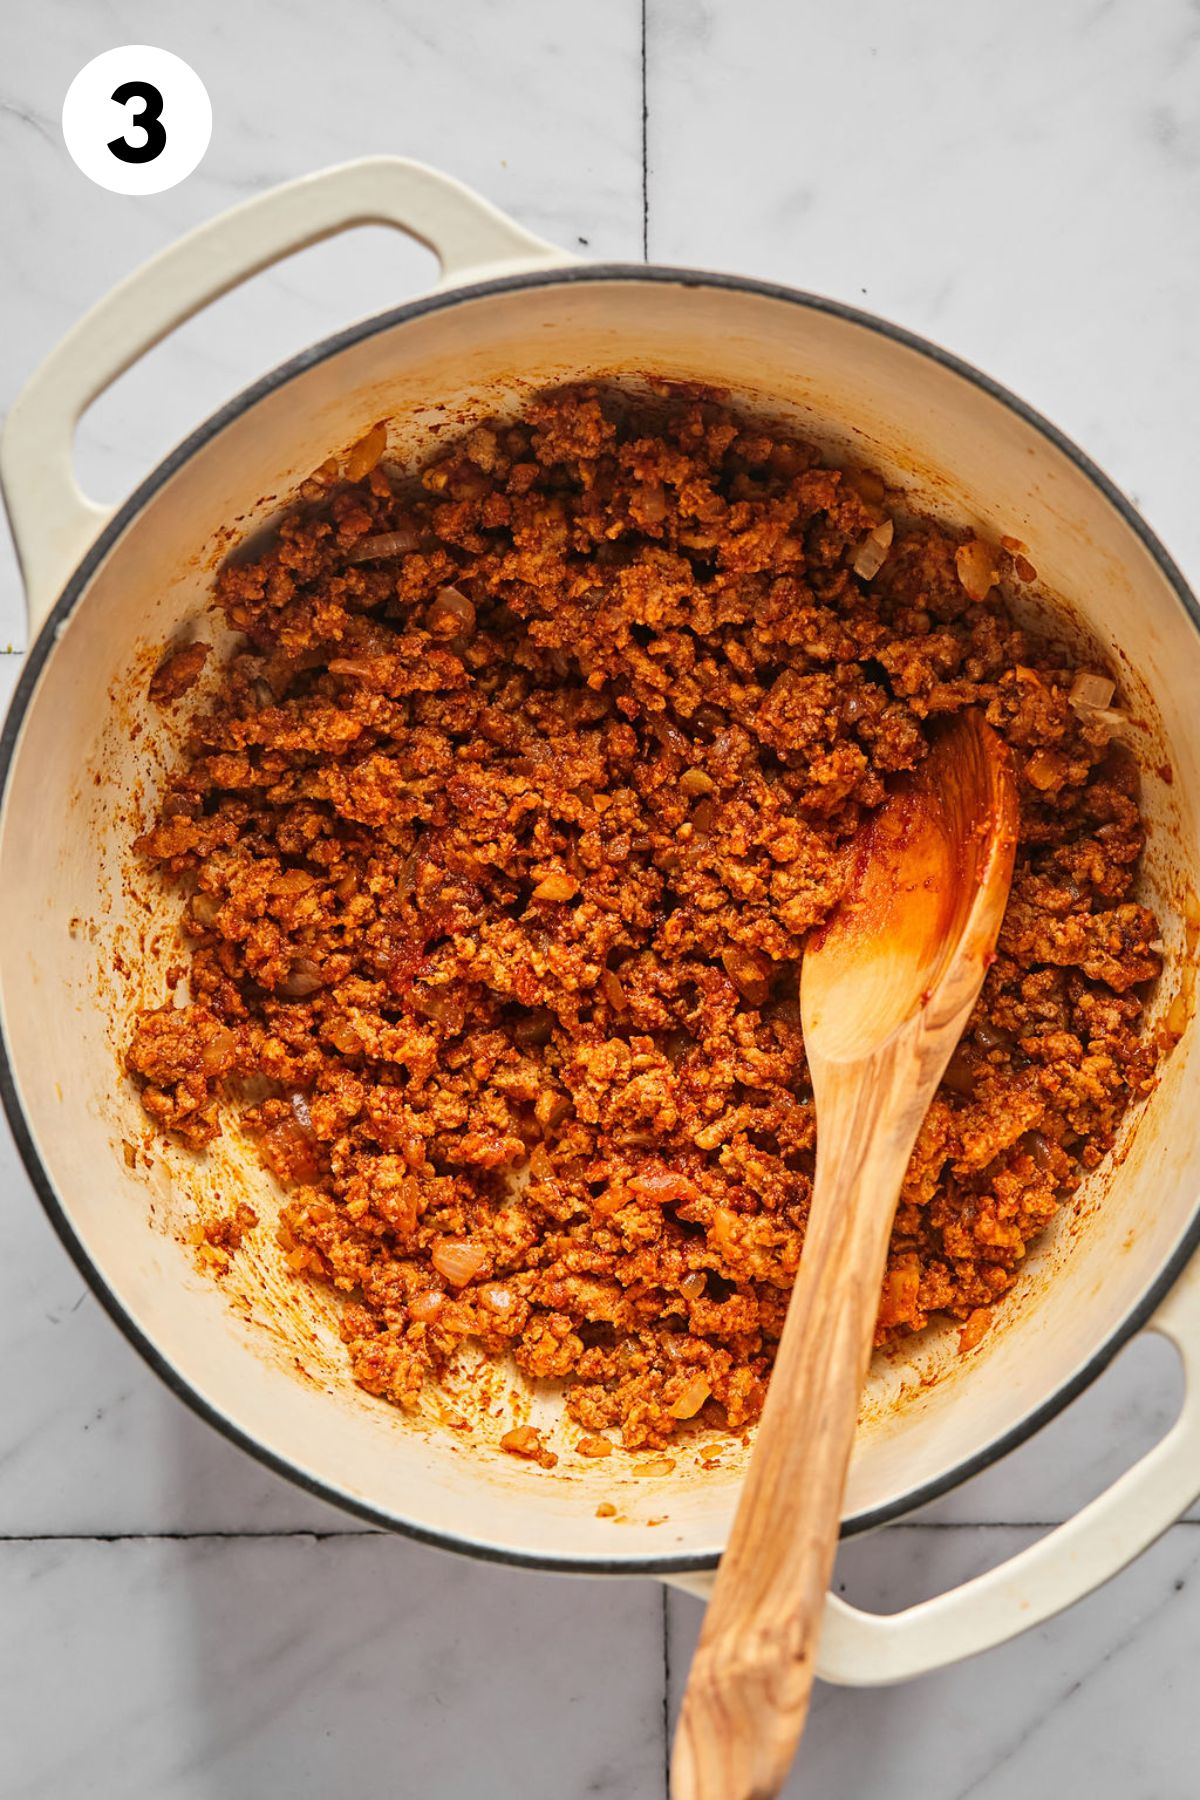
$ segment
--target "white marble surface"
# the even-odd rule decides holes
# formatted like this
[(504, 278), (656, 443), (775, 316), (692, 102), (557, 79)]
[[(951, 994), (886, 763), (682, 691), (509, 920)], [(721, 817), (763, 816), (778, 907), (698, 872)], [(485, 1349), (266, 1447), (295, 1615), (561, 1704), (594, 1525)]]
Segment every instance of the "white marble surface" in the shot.
[[(0, 86), (0, 210), (5, 248), (0, 407), (76, 316), (130, 267), (193, 223), (271, 181), (362, 152), (399, 149), (451, 169), (540, 233), (604, 257), (651, 257), (777, 277), (868, 306), (938, 338), (1011, 384), (1085, 444), (1137, 500), (1195, 582), (1200, 576), (1193, 420), (1200, 415), (1200, 107), (1200, 14), (1181, 0), (894, 6), (885, 0), (838, 8), (794, 0), (646, 0), (646, 210), (643, 218), (643, 30), (640, 0), (569, 6), (541, 0), (435, 8), (412, 0), (264, 0), (261, 5), (44, 1), (9, 24)], [(676, 1704), (700, 1609), (649, 1584), (570, 1583), (474, 1566), (368, 1532), (261, 1469), (210, 1432), (159, 1386), (96, 1306), (48, 1229), (5, 1136), (0, 1158), (0, 1792), (23, 1797), (178, 1800), (369, 1791), (477, 1800), (571, 1800), (586, 1793), (663, 1800), (666, 1710)], [(1200, 1742), (1188, 1690), (1200, 1645), (1197, 1523), (1185, 1523), (1104, 1592), (1040, 1632), (980, 1662), (889, 1693), (820, 1689), (794, 1792), (860, 1800), (1019, 1800), (1087, 1790), (1095, 1800), (1190, 1800)], [(378, 230), (301, 256), (181, 331), (94, 408), (79, 433), (80, 470), (97, 497), (118, 498), (179, 434), (282, 354), (420, 287), (426, 256)], [(860, 1604), (893, 1608), (996, 1562), (1096, 1492), (1162, 1432), (1178, 1400), (1178, 1375), (1162, 1345), (1140, 1344), (1039, 1439), (911, 1524), (845, 1548), (837, 1578)], [(208, 83), (216, 118), (209, 157), (181, 188), (145, 201), (92, 189), (65, 156), (56, 121), (69, 78), (101, 48), (155, 41), (189, 59)], [(25, 642), (15, 563), (0, 545), (0, 648)], [(16, 655), (0, 656), (0, 701), (16, 679)]]

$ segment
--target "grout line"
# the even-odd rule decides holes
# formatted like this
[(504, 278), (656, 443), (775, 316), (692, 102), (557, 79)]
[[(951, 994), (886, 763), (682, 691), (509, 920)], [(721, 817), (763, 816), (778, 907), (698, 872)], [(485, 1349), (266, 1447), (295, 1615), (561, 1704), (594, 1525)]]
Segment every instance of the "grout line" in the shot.
[(663, 1788), (664, 1800), (671, 1800), (670, 1783), (671, 1740), (670, 1733), (670, 1682), (671, 1676), (669, 1604), (670, 1590), (664, 1582), (662, 1587), (661, 1607), (663, 1685), (662, 1719), (663, 1725)]
[(23, 1544), (64, 1542), (79, 1543), (172, 1542), (239, 1541), (308, 1539), (316, 1541), (397, 1536), (380, 1528), (361, 1529), (305, 1530), (199, 1530), (193, 1531), (0, 1533), (0, 1545), (7, 1543)]
[(640, 0), (641, 44), (641, 153), (642, 175), (642, 260), (649, 262), (648, 249), (649, 208), (647, 43), (647, 0)]
[[(307, 1539), (320, 1542), (345, 1539), (389, 1538), (403, 1535), (378, 1528), (365, 1527), (361, 1529), (208, 1530), (97, 1532), (0, 1532), (0, 1544), (65, 1543), (177, 1542), (281, 1540)], [(880, 1529), (885, 1532), (907, 1531), (924, 1533), (1027, 1530), (1050, 1531), (1067, 1520), (964, 1521), (907, 1521), (900, 1520)], [(1176, 1526), (1200, 1528), (1200, 1516), (1185, 1515), (1174, 1522)], [(670, 1594), (664, 1586), (664, 1606)]]

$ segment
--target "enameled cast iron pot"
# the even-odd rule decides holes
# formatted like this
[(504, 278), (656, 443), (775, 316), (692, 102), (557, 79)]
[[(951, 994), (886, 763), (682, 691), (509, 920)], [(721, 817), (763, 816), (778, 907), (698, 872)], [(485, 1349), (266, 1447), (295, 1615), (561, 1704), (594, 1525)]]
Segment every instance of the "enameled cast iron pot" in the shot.
[[(129, 841), (154, 794), (171, 747), (145, 698), (146, 675), (165, 642), (193, 629), (219, 636), (206, 611), (214, 565), (231, 538), (263, 527), (311, 470), (387, 416), (394, 456), (427, 453), (433, 428), (518, 402), (531, 388), (592, 373), (645, 372), (715, 384), (906, 488), (915, 506), (1026, 543), (1045, 591), (1069, 597), (1085, 629), (1124, 677), (1152, 829), (1143, 886), (1164, 920), (1168, 965), (1151, 1016), (1185, 990), (1187, 874), (1200, 860), (1200, 608), (1160, 544), (1102, 474), (1054, 429), (996, 385), (928, 343), (843, 305), (752, 280), (664, 268), (583, 265), (527, 234), (456, 183), (414, 163), (380, 158), (336, 168), (265, 194), (196, 231), (128, 279), (77, 326), (28, 385), (8, 418), (0, 468), (28, 594), (31, 648), (2, 739), (0, 978), (4, 1100), (26, 1167), (61, 1238), (102, 1303), (155, 1369), (204, 1417), (276, 1470), (374, 1522), (456, 1550), (557, 1571), (657, 1575), (703, 1592), (727, 1534), (745, 1452), (727, 1446), (708, 1470), (690, 1449), (645, 1471), (563, 1455), (552, 1472), (517, 1463), (494, 1446), (513, 1417), (498, 1374), (465, 1378), (441, 1417), (404, 1417), (351, 1384), (326, 1304), (281, 1273), (269, 1226), (277, 1201), (268, 1179), (234, 1143), (203, 1159), (142, 1144), (146, 1125), (119, 1062), (131, 1006), (162, 1003), (172, 938), (167, 902), (130, 868)], [(820, 1672), (840, 1681), (886, 1682), (948, 1663), (1036, 1624), (1112, 1575), (1180, 1515), (1200, 1491), (1200, 1274), (1200, 1128), (1194, 1030), (1188, 1028), (1135, 1128), (1033, 1257), (990, 1335), (960, 1359), (953, 1331), (927, 1333), (904, 1360), (878, 1362), (868, 1393), (847, 1495), (845, 1531), (860, 1531), (906, 1514), (1011, 1450), (1081, 1391), (1134, 1333), (1149, 1327), (1173, 1340), (1192, 1377), (1182, 1415), (1167, 1437), (1098, 1501), (1005, 1566), (907, 1613), (875, 1619), (830, 1598)], [(344, 331), (265, 377), (200, 427), (112, 514), (81, 497), (71, 473), (72, 429), (85, 406), (149, 346), (206, 302), (283, 255), (352, 225), (388, 221), (436, 250), (443, 280), (429, 296)], [(264, 1240), (219, 1284), (197, 1269), (186, 1224), (246, 1188), (264, 1219)], [(534, 1414), (554, 1428), (554, 1403), (538, 1397)]]

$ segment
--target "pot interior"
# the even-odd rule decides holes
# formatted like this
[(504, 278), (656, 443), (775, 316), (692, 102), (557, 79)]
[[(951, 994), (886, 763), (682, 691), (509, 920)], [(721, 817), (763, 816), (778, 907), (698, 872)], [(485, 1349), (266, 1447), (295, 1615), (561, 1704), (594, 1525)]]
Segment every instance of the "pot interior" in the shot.
[[(229, 1136), (201, 1159), (146, 1139), (146, 1122), (120, 1062), (133, 1008), (164, 1003), (175, 944), (174, 907), (130, 861), (131, 838), (148, 817), (172, 746), (145, 686), (164, 643), (206, 613), (214, 567), (234, 544), (266, 525), (308, 472), (383, 417), (392, 421), (391, 457), (422, 458), (445, 429), (519, 403), (532, 389), (583, 375), (657, 375), (712, 384), (907, 489), (913, 508), (1025, 542), (1042, 582), (1121, 671), (1151, 828), (1142, 887), (1163, 920), (1168, 962), (1151, 1020), (1189, 983), (1184, 921), (1200, 837), (1200, 740), (1187, 696), (1200, 689), (1200, 638), (1179, 594), (1140, 536), (1084, 469), (1018, 411), (952, 367), (871, 325), (777, 294), (668, 275), (589, 278), (586, 273), (443, 301), (374, 325), (232, 408), (146, 484), (88, 579), (75, 585), (32, 658), (30, 695), (12, 760), (0, 846), (5, 921), (0, 996), (14, 1083), (31, 1140), (81, 1250), (157, 1356), (211, 1412), (334, 1497), (462, 1546), (571, 1567), (714, 1560), (726, 1535), (747, 1450), (736, 1440), (696, 1440), (662, 1456), (587, 1461), (570, 1453), (557, 1399), (486, 1365), (409, 1417), (351, 1384), (329, 1302), (287, 1275), (272, 1235), (279, 1196), (253, 1156)], [(1046, 1235), (980, 1346), (959, 1357), (956, 1329), (932, 1329), (874, 1365), (851, 1472), (847, 1520), (895, 1512), (1012, 1433), (1077, 1379), (1143, 1300), (1194, 1220), (1200, 1110), (1188, 1101), (1195, 1036), (1189, 1029), (1120, 1146)], [(201, 1271), (187, 1227), (247, 1194), (263, 1222), (225, 1278)], [(545, 1424), (561, 1459), (552, 1472), (513, 1461), (496, 1444), (517, 1416)]]

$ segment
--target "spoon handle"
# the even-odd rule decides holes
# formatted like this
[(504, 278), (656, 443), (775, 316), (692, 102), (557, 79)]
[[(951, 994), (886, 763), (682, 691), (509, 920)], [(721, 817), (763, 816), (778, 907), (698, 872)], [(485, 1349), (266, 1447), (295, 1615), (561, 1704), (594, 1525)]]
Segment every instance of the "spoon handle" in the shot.
[(790, 1766), (808, 1709), (820, 1625), (837, 1544), (845, 1480), (869, 1358), (897, 1196), (929, 1093), (914, 1095), (916, 1069), (903, 1038), (867, 1064), (827, 1073), (822, 1093), (816, 1178), (805, 1242), (753, 1457), (710, 1603), (683, 1702), (672, 1765), (673, 1800), (767, 1800), (778, 1793)]

